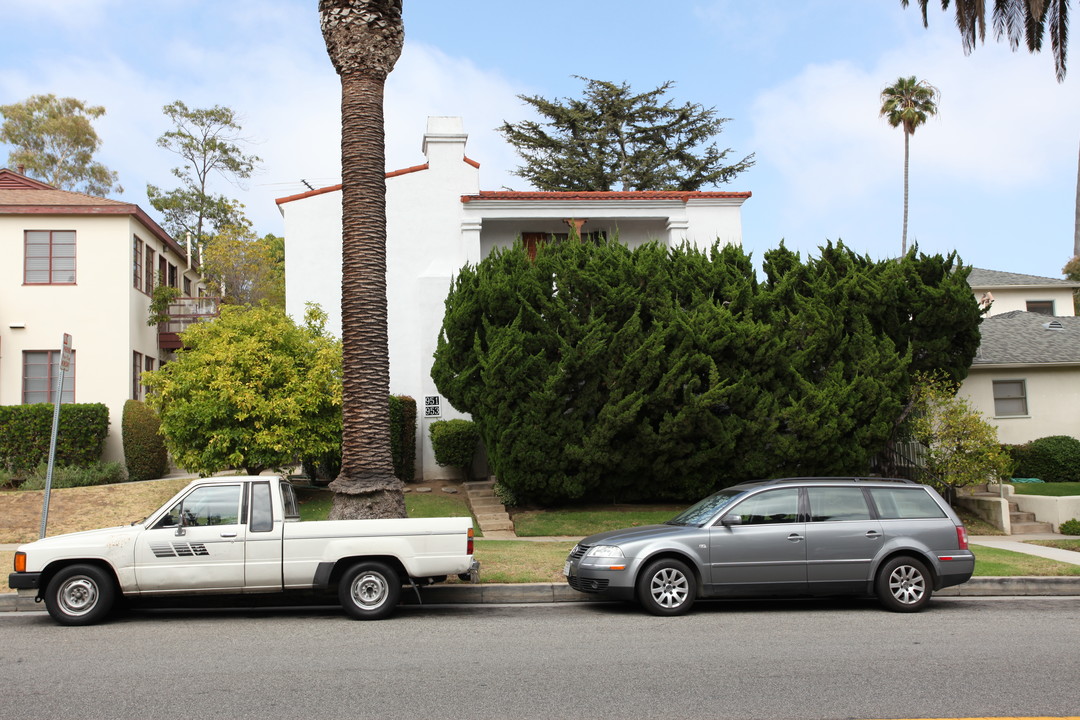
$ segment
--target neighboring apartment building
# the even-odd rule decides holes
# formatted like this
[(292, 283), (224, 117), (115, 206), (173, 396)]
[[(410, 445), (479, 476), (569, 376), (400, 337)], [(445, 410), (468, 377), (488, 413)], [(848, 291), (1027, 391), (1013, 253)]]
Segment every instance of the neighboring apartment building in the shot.
[(968, 276), (968, 282), (980, 304), (990, 304), (986, 318), (1018, 310), (1052, 316), (1075, 316), (1073, 293), (1080, 288), (1080, 283), (1066, 279), (1045, 277), (973, 268)]
[[(7, 169), (0, 169), (0, 405), (54, 402), (63, 334), (71, 334), (73, 354), (62, 392), (62, 402), (103, 403), (109, 408), (110, 430), (102, 460), (123, 460), (121, 425), (123, 404), (129, 398), (144, 399), (141, 372), (158, 369), (178, 344), (172, 336), (147, 325), (153, 285), (161, 280), (190, 298), (204, 295), (204, 283), (182, 247), (135, 204), (64, 191)], [(188, 321), (217, 308), (210, 299), (176, 304)]]
[[(422, 144), (426, 163), (387, 174), (387, 281), (391, 393), (414, 396), (419, 407), (417, 470), (425, 478), (448, 476), (452, 472), (435, 464), (428, 432), (430, 420), (461, 416), (440, 397), (429, 375), (451, 279), (467, 263), (477, 263), (495, 248), (509, 246), (520, 236), (530, 250), (553, 235), (564, 238), (573, 226), (582, 236), (598, 232), (633, 247), (654, 239), (672, 245), (687, 241), (706, 248), (717, 242), (741, 245), (741, 206), (750, 192), (486, 192), (479, 190), (479, 164), (465, 155), (466, 137), (460, 117), (431, 117)], [(328, 329), (340, 336), (341, 233), (341, 185), (278, 199), (290, 250), (286, 255), (286, 306), (291, 317), (302, 319), (306, 302), (317, 302), (329, 315)]]

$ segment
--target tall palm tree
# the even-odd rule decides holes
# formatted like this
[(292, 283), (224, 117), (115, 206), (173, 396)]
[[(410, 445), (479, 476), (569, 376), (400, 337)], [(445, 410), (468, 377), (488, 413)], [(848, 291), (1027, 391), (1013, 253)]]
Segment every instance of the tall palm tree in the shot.
[(320, 22), (328, 53), (342, 83), (342, 253), (343, 429), (342, 466), (338, 477), (330, 486), (335, 493), (330, 519), (405, 517), (403, 485), (394, 475), (390, 441), (389, 398), (389, 366), (386, 285), (386, 233), (383, 93), (385, 81), (401, 53), (403, 43), (402, 0), (319, 0)]
[(903, 211), (902, 256), (907, 254), (907, 240), (909, 197), (909, 137), (931, 116), (937, 114), (937, 103), (941, 95), (936, 88), (925, 81), (912, 76), (906, 78), (902, 77), (881, 92), (882, 107), (879, 114), (886, 118), (892, 127), (902, 126), (904, 130), (904, 192)]
[[(1067, 60), (1069, 0), (994, 0), (991, 20), (997, 40), (1007, 39), (1014, 52), (1023, 39), (1030, 53), (1041, 52), (1044, 34), (1049, 30), (1056, 77), (1059, 83), (1065, 79)], [(977, 41), (985, 41), (987, 3), (983, 0), (955, 0), (956, 24), (960, 32), (965, 53), (971, 53)], [(1073, 257), (1080, 256), (1080, 158), (1078, 158), (1078, 178), (1075, 203), (1074, 238)], [(921, 10), (924, 26), (928, 27), (927, 7), (929, 0), (915, 0)], [(942, 9), (947, 10), (951, 0), (942, 0)], [(901, 0), (901, 6), (907, 7), (910, 0)]]

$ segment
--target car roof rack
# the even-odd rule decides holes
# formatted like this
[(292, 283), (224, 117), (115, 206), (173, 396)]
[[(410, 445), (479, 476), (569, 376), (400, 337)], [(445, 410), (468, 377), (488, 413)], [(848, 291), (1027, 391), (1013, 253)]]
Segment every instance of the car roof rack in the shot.
[(917, 484), (912, 480), (903, 478), (879, 477), (837, 476), (807, 476), (805, 477), (791, 477), (770, 479), (762, 481), (762, 484), (770, 484), (818, 482), (823, 483), (840, 481), (863, 482), (879, 482), (909, 484)]

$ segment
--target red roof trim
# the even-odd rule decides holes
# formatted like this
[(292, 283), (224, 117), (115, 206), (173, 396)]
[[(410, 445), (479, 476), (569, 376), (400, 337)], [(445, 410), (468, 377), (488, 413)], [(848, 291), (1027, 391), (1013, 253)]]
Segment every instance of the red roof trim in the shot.
[(482, 191), (476, 195), (461, 195), (461, 200), (464, 204), (474, 200), (527, 200), (534, 201), (557, 200), (680, 200), (684, 202), (696, 199), (747, 199), (752, 196), (752, 192), (691, 191), (514, 191)]
[(480, 163), (472, 159), (467, 156), (462, 157), (466, 163), (478, 169), (480, 168)]
[(387, 178), (395, 177), (429, 169), (429, 163), (423, 163), (425, 164), (410, 167), (394, 171), (387, 172), (385, 176)]
[[(342, 184), (334, 185), (276, 199), (275, 202), (279, 206), (290, 202), (307, 198), (327, 193), (340, 191), (342, 188)], [(387, 179), (425, 170), (429, 170), (429, 163), (413, 166), (385, 173)], [(477, 163), (476, 167), (480, 167)]]

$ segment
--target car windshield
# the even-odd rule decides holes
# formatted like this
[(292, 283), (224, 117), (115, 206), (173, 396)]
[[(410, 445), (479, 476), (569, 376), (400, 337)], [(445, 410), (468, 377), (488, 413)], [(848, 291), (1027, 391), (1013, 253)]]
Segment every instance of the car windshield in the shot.
[(729, 505), (735, 500), (745, 494), (745, 490), (729, 490), (720, 491), (703, 499), (685, 510), (665, 524), (683, 526), (702, 526), (707, 522), (718, 512)]

